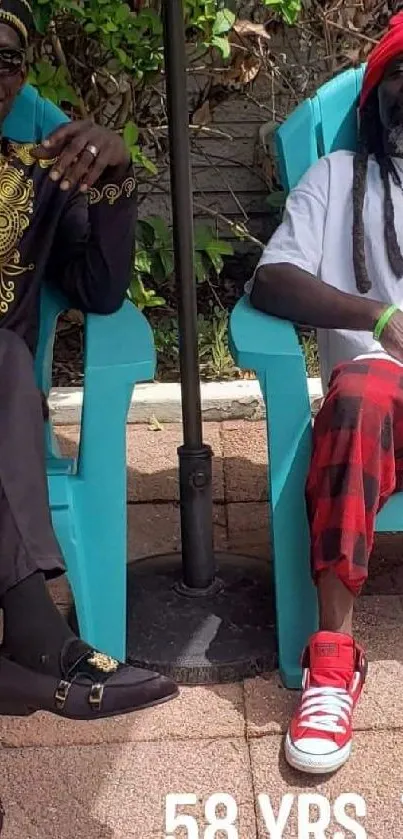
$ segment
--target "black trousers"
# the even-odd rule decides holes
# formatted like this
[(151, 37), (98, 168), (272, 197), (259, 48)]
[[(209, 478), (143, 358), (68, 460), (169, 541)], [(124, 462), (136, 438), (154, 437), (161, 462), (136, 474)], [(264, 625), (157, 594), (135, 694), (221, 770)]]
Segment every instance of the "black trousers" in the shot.
[(60, 548), (53, 530), (50, 511), (46, 472), (43, 398), (36, 384), (32, 357), (26, 345), (18, 335), (6, 329), (0, 329), (0, 597), (8, 590), (39, 569), (49, 579), (63, 574), (65, 570)]

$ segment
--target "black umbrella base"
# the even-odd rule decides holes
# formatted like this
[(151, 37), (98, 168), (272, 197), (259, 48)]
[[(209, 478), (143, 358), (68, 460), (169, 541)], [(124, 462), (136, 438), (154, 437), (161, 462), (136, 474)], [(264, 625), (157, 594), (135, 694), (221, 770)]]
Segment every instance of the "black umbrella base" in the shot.
[(193, 592), (182, 590), (182, 561), (180, 553), (139, 559), (128, 566), (128, 660), (172, 677), (180, 684), (199, 684), (233, 682), (275, 669), (277, 665), (273, 588), (271, 578), (271, 566), (266, 562), (248, 557), (218, 553), (216, 557), (218, 569), (217, 579), (210, 593), (203, 596), (191, 596)]

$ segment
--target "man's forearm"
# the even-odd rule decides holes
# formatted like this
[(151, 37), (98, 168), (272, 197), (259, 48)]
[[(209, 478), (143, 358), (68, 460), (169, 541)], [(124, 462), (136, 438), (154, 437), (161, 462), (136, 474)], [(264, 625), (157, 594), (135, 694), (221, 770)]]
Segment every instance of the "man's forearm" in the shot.
[(123, 302), (131, 279), (135, 225), (137, 212), (134, 175), (131, 168), (125, 171), (126, 177), (118, 179), (115, 172), (113, 180), (99, 182), (86, 199), (83, 195), (76, 195), (68, 207), (59, 226), (58, 237), (52, 256), (49, 272), (74, 307), (86, 312), (109, 314), (119, 309)]
[(288, 263), (264, 266), (258, 270), (250, 297), (252, 305), (257, 309), (297, 324), (326, 329), (342, 329), (358, 331), (372, 331), (385, 305), (362, 296), (351, 295), (333, 288), (310, 274)]

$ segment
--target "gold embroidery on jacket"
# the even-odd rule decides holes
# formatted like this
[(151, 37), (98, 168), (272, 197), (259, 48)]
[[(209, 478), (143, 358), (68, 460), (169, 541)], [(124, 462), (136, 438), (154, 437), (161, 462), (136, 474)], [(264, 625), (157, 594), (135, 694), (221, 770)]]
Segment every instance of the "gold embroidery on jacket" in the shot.
[(95, 187), (91, 188), (88, 193), (89, 197), (89, 204), (94, 205), (105, 199), (107, 200), (110, 205), (113, 205), (119, 198), (124, 196), (130, 198), (135, 190), (136, 182), (135, 178), (131, 176), (126, 179), (120, 186), (116, 184), (108, 184), (103, 187), (101, 191)]
[(49, 168), (54, 165), (57, 160), (57, 157), (52, 159), (39, 159), (39, 160), (32, 155), (32, 150), (38, 147), (33, 144), (19, 144), (12, 141), (8, 141), (8, 144), (10, 151), (19, 161), (25, 165), (30, 166), (37, 164), (43, 169)]
[(28, 227), (33, 210), (34, 187), (32, 179), (27, 179), (24, 171), (11, 168), (8, 162), (4, 157), (0, 157), (0, 314), (5, 315), (15, 298), (15, 287), (14, 278), (24, 273), (34, 269), (34, 265), (24, 266), (20, 264), (21, 256), (18, 246), (23, 234)]

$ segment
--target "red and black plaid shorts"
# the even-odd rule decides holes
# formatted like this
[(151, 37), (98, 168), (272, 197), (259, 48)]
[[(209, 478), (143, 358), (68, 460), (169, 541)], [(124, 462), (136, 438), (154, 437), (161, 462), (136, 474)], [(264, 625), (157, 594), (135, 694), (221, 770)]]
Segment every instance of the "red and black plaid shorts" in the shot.
[(321, 571), (331, 568), (353, 594), (358, 594), (368, 575), (368, 561), (372, 549), (376, 514), (394, 491), (403, 489), (403, 367), (383, 359), (364, 359), (339, 365), (332, 374), (328, 393), (314, 424), (312, 461), (306, 488), (307, 506), (311, 532), (311, 548), (312, 570), (315, 581)]

